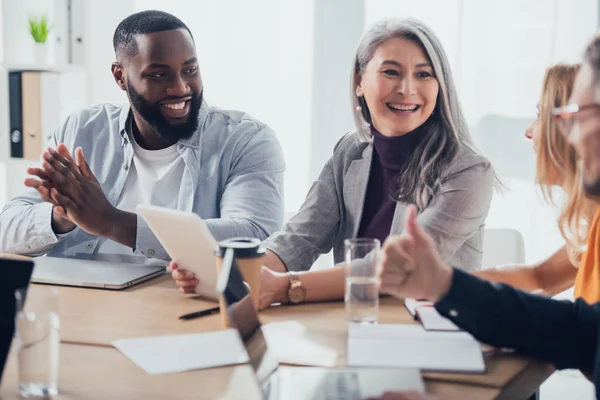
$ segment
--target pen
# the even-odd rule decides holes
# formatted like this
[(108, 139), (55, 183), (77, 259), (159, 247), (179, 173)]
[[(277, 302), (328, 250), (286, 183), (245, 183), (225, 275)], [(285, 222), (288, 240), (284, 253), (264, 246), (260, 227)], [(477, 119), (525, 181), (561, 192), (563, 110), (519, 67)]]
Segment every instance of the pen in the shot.
[(178, 318), (181, 320), (188, 320), (205, 316), (212, 314), (219, 311), (219, 307), (215, 307), (211, 308), (183, 315)]

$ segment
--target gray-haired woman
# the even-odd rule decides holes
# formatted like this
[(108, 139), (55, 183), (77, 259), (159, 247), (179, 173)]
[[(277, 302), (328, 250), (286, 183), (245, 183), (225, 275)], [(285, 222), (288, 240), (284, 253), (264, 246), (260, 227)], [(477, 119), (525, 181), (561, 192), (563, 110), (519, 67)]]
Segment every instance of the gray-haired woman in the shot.
[[(300, 210), (282, 229), (266, 240), (267, 253), (261, 291), (261, 308), (276, 302), (298, 302), (338, 299), (343, 297), (345, 285), (343, 268), (307, 272), (318, 257), (333, 249), (335, 263), (343, 262), (344, 239), (358, 237), (379, 238), (382, 243), (389, 234), (401, 233), (404, 210), (407, 204), (414, 203), (419, 207), (419, 222), (434, 239), (444, 262), (471, 270), (479, 269), (481, 264), (484, 222), (491, 202), (495, 175), (489, 161), (477, 153), (473, 145), (459, 104), (448, 61), (438, 39), (428, 27), (414, 20), (387, 20), (375, 24), (363, 37), (358, 47), (351, 74), (351, 94), (357, 131), (346, 134), (336, 145), (332, 156), (311, 188)], [(178, 270), (176, 265), (172, 265), (174, 277), (183, 292), (193, 292), (198, 282), (189, 272)]]

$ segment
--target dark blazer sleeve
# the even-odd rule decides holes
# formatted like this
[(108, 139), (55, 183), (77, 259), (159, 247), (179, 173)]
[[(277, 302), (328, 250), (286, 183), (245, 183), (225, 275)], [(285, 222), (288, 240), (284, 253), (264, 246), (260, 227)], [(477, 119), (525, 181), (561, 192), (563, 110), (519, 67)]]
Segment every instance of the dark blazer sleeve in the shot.
[[(595, 363), (598, 358), (598, 325), (600, 321), (600, 303), (591, 306), (579, 299), (575, 303), (568, 301), (559, 301), (517, 290), (507, 285), (487, 282), (455, 268), (451, 288), (448, 294), (434, 306), (438, 311), (480, 341), (496, 347), (513, 348), (523, 354), (548, 361), (560, 369), (567, 368), (576, 368), (588, 373), (593, 373)], [(596, 375), (593, 380), (598, 383)]]

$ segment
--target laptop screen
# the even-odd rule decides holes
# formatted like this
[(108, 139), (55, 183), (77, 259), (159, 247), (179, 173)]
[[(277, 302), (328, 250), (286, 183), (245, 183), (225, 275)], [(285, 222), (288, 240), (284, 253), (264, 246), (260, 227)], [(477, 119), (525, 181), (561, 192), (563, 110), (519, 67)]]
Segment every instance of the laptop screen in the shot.
[[(263, 382), (271, 373), (277, 369), (278, 363), (273, 354), (269, 349), (261, 327), (257, 312), (252, 303), (248, 287), (244, 282), (235, 260), (233, 260), (225, 289), (223, 295), (228, 306), (228, 314), (232, 327), (238, 330), (240, 336), (248, 354), (250, 362), (257, 376), (259, 382)], [(226, 273), (226, 267), (222, 270)]]
[(0, 259), (0, 273), (2, 277), (0, 280), (0, 385), (2, 380), (2, 375), (7, 359), (15, 329), (16, 301), (14, 293), (16, 289), (27, 287), (32, 273), (34, 264), (30, 261), (23, 261)]

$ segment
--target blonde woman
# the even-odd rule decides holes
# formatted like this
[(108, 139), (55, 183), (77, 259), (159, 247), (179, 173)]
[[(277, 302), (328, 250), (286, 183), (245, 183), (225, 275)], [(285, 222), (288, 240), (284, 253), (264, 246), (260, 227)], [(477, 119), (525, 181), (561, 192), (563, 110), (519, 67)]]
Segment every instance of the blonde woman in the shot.
[[(568, 143), (554, 122), (552, 112), (554, 108), (566, 105), (572, 92), (576, 74), (579, 70), (579, 65), (558, 64), (548, 69), (545, 75), (542, 91), (538, 105), (538, 116), (525, 133), (526, 137), (532, 140), (537, 155), (536, 170), (536, 177), (545, 198), (548, 202), (553, 203), (552, 186), (560, 186), (567, 194), (567, 200), (561, 211), (558, 221), (558, 226), (566, 244), (549, 258), (533, 266), (507, 266), (476, 272), (477, 276), (492, 281), (506, 283), (523, 290), (534, 291), (542, 291), (551, 296), (572, 287), (575, 281), (581, 256), (586, 248), (587, 233), (590, 221), (596, 209), (596, 205), (586, 198), (583, 191), (577, 165), (577, 157), (574, 149)], [(582, 297), (581, 285), (576, 285), (575, 292), (576, 297)], [(600, 300), (600, 293), (590, 294), (585, 297), (595, 298), (594, 302)]]
[[(341, 138), (297, 214), (279, 231), (264, 242), (268, 250), (265, 258), (261, 291), (261, 308), (276, 302), (299, 302), (341, 299), (344, 295), (345, 283), (343, 267), (319, 271), (308, 271), (317, 258), (333, 249), (335, 263), (343, 262), (344, 239), (364, 236), (378, 239), (382, 242), (391, 234), (401, 232), (404, 212), (407, 204), (416, 203), (419, 208), (419, 221), (434, 238), (444, 260), (472, 272), (481, 266), (484, 221), (490, 205), (495, 175), (489, 162), (475, 150), (459, 104), (448, 61), (437, 37), (426, 25), (412, 20), (387, 20), (376, 24), (362, 37), (353, 62), (350, 84), (356, 130)], [(179, 270), (172, 264), (174, 278), (183, 292), (193, 292), (198, 282), (190, 272)]]

